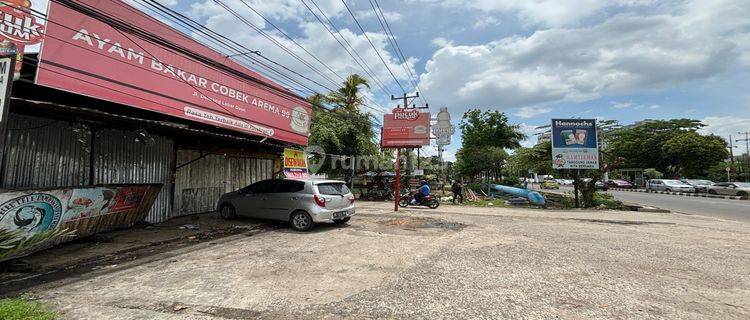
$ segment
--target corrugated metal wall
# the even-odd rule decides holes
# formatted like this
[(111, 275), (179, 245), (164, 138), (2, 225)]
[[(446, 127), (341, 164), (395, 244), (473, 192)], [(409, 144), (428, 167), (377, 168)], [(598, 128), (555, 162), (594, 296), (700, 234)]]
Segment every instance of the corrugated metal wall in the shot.
[[(177, 169), (175, 180), (175, 207), (174, 216), (213, 211), (220, 196), (224, 193), (233, 191), (260, 180), (271, 178), (273, 173), (273, 160), (268, 159), (246, 158), (218, 155), (209, 155)], [(200, 152), (193, 150), (177, 150), (177, 166), (187, 163), (200, 157)]]
[(1, 183), (1, 188), (50, 187), (77, 186), (88, 184), (90, 152), (89, 148), (91, 135), (88, 127), (63, 121), (11, 114), (9, 118), (8, 131), (5, 148), (4, 172)]
[(163, 183), (163, 187), (146, 219), (149, 222), (159, 222), (167, 220), (170, 216), (171, 208), (171, 199), (170, 195), (171, 189), (170, 177), (174, 152), (173, 142), (169, 139), (153, 135), (142, 136), (136, 132), (110, 129), (96, 131), (94, 148), (95, 156), (94, 180), (95, 184), (123, 183)]

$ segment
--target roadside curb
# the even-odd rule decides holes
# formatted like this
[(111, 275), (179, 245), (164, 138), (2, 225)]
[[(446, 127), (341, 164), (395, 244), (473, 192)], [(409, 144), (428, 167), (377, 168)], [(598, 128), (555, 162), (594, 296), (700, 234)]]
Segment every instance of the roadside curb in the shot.
[(613, 188), (609, 189), (614, 191), (637, 192), (646, 193), (665, 194), (683, 196), (693, 197), (714, 198), (723, 199), (740, 200), (744, 200), (743, 197), (735, 196), (729, 196), (715, 195), (704, 193), (693, 193), (677, 192), (657, 191), (653, 191), (642, 189), (631, 189)]

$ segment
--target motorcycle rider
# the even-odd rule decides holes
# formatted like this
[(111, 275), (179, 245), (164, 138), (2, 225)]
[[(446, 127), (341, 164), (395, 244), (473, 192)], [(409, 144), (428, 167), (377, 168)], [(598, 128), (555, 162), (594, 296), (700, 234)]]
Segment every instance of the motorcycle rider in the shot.
[(415, 200), (417, 204), (424, 204), (423, 201), (424, 198), (430, 195), (430, 188), (428, 183), (424, 180), (421, 181), (421, 186), (417, 191), (415, 195)]

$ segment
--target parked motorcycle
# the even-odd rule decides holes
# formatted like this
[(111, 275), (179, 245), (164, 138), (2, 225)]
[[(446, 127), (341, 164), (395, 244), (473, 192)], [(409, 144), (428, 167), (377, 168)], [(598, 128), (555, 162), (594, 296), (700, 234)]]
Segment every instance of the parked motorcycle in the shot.
[(394, 200), (394, 194), (393, 190), (389, 188), (383, 189), (376, 189), (368, 190), (368, 192), (361, 197), (364, 199), (370, 201)]
[(439, 203), (438, 199), (432, 196), (426, 196), (421, 198), (421, 203), (417, 203), (415, 199), (416, 192), (411, 192), (406, 194), (402, 194), (399, 200), (399, 207), (406, 207), (410, 205), (417, 206), (426, 206), (432, 209), (435, 209), (439, 207)]

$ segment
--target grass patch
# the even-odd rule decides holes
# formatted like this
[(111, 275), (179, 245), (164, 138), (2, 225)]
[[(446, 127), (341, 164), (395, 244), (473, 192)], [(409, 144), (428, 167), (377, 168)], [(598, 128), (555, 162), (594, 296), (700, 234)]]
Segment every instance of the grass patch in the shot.
[(24, 298), (11, 298), (7, 299), (0, 299), (0, 319), (7, 320), (51, 320), (55, 319), (55, 313), (40, 302), (30, 301)]

